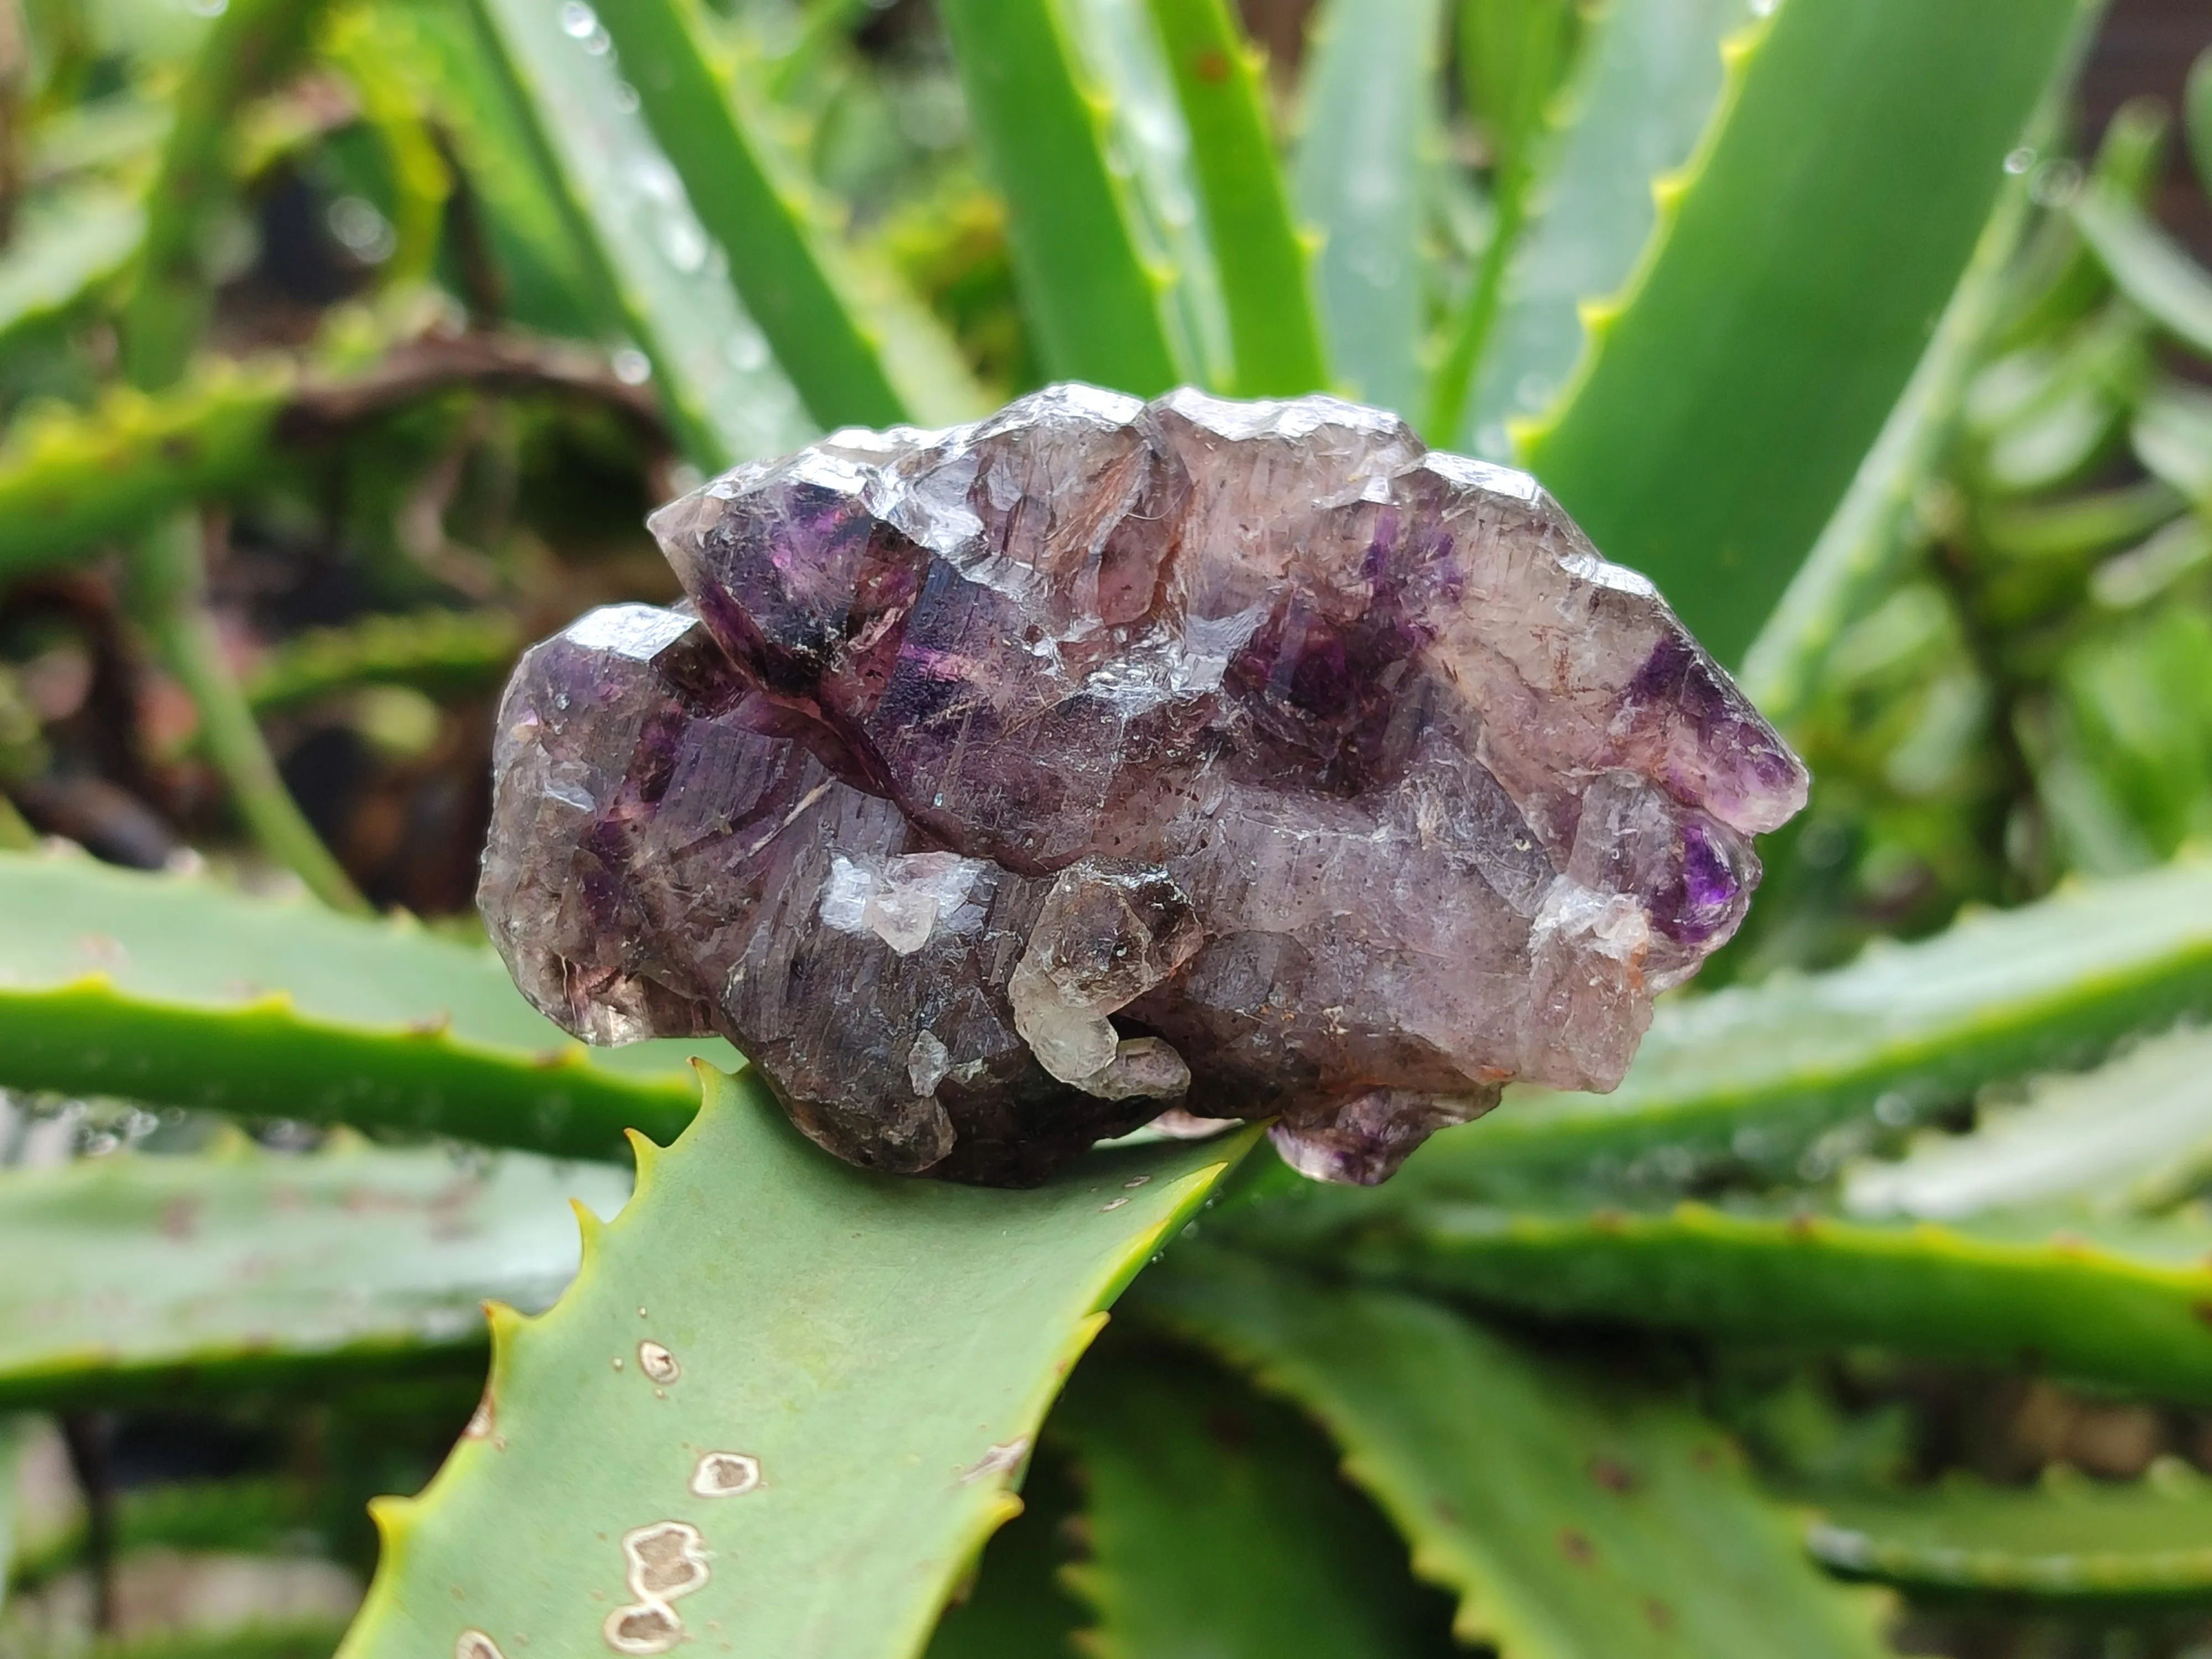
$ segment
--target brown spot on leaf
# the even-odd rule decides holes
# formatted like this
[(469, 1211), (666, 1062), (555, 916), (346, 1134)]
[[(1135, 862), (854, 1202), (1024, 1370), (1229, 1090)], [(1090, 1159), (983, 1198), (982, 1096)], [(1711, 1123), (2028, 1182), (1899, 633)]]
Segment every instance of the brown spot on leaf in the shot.
[(711, 1498), (740, 1495), (754, 1491), (761, 1485), (762, 1474), (759, 1461), (750, 1455), (723, 1451), (710, 1451), (700, 1456), (689, 1486), (695, 1495)]
[(672, 1383), (681, 1375), (681, 1368), (670, 1350), (659, 1343), (648, 1340), (641, 1342), (637, 1349), (640, 1369), (655, 1382)]
[(1634, 1491), (1641, 1483), (1634, 1469), (1620, 1460), (1608, 1456), (1600, 1455), (1592, 1459), (1589, 1467), (1590, 1476), (1601, 1488), (1616, 1493), (1626, 1494)]
[(1671, 1629), (1675, 1621), (1675, 1616), (1670, 1606), (1657, 1597), (1647, 1597), (1642, 1607), (1646, 1619), (1655, 1630), (1663, 1632)]
[(1199, 54), (1193, 67), (1199, 79), (1210, 85), (1218, 85), (1228, 76), (1230, 67), (1227, 57), (1218, 50), (1209, 49)]
[(630, 1565), (625, 1581), (640, 1600), (671, 1600), (693, 1592), (706, 1584), (709, 1575), (697, 1529), (684, 1522), (665, 1521), (631, 1531), (623, 1536), (623, 1547)]
[(602, 1625), (603, 1638), (609, 1647), (625, 1655), (659, 1655), (671, 1650), (683, 1636), (682, 1622), (672, 1607), (656, 1601), (618, 1607), (610, 1613)]
[(163, 1204), (159, 1218), (159, 1228), (164, 1237), (174, 1242), (182, 1243), (189, 1241), (196, 1233), (201, 1200), (189, 1196), (179, 1196), (170, 1199)]
[(636, 1602), (614, 1609), (601, 1625), (605, 1644), (619, 1653), (650, 1656), (669, 1651), (683, 1636), (682, 1620), (669, 1603), (704, 1586), (710, 1575), (698, 1529), (683, 1522), (664, 1521), (626, 1533), (620, 1542), (627, 1565), (625, 1581)]
[(1568, 1561), (1577, 1565), (1589, 1565), (1595, 1559), (1594, 1547), (1586, 1535), (1577, 1529), (1571, 1527), (1560, 1529), (1558, 1540), (1560, 1550)]
[(480, 1630), (465, 1627), (456, 1639), (453, 1659), (503, 1659), (501, 1650), (490, 1637)]

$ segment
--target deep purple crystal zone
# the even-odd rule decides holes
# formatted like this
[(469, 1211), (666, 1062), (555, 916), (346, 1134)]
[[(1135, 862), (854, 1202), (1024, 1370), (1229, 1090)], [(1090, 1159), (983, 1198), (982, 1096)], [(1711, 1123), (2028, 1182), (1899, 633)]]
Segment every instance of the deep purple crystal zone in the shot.
[(1508, 1078), (1604, 1089), (1626, 1068), (1656, 991), (1686, 976), (1739, 923), (1758, 873), (1748, 841), (1802, 803), (1802, 768), (1639, 577), (1607, 563), (1525, 476), (1428, 452), (1393, 417), (1325, 398), (1240, 404), (1182, 392), (1151, 404), (1065, 386), (950, 432), (840, 433), (793, 456), (740, 468), (657, 514), (653, 525), (694, 609), (596, 611), (526, 656), (503, 705), (483, 909), (523, 989), (554, 1018), (596, 1042), (719, 1029), (744, 1049), (808, 1134), (855, 1163), (975, 1181), (1030, 1182), (1092, 1141), (1160, 1115), (1278, 1116), (1276, 1142), (1299, 1168), (1329, 1179), (1380, 1180), (1432, 1129), (1486, 1110)]

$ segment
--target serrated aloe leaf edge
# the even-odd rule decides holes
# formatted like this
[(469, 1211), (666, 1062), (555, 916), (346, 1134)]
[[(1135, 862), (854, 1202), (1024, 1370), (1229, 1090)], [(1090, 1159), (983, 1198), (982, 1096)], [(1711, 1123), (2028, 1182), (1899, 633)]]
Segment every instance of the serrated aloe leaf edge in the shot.
[(1805, 1557), (1791, 1524), (1757, 1495), (1727, 1437), (1663, 1392), (1618, 1384), (1573, 1365), (1541, 1358), (1430, 1301), (1382, 1288), (1331, 1285), (1234, 1252), (1186, 1252), (1143, 1282), (1140, 1314), (1217, 1353), (1317, 1418), (1340, 1446), (1348, 1477), (1371, 1494), (1413, 1546), (1414, 1571), (1462, 1598), (1455, 1628), (1462, 1640), (1491, 1642), (1512, 1659), (1595, 1659), (1629, 1654), (1787, 1652), (1802, 1659), (1869, 1659), (1882, 1652), (1871, 1605), (1825, 1582)]
[(2212, 1008), (2212, 861), (2191, 857), (2138, 876), (2073, 886), (2013, 911), (1976, 914), (1924, 942), (1879, 945), (1847, 967), (1664, 1004), (1622, 1086), (1607, 1097), (1515, 1091), (1495, 1114), (1433, 1139), (1385, 1188), (1340, 1200), (1348, 1207), (1396, 1208), (1435, 1197), (1518, 1201), (1568, 1191), (1623, 1194), (1679, 1190), (1693, 1176), (1735, 1168), (1768, 1179), (1799, 1179), (1802, 1157), (1832, 1127), (1865, 1120), (1878, 1104), (1899, 1122), (1990, 1081), (2094, 1060), (2117, 1038)]
[(1280, 1402), (1263, 1399), (1188, 1355), (1165, 1349), (1134, 1351), (1114, 1344), (1088, 1360), (1052, 1420), (1052, 1434), (1067, 1444), (1081, 1480), (1085, 1559), (1061, 1574), (1096, 1615), (1081, 1642), (1091, 1659), (1137, 1659), (1170, 1652), (1361, 1654), (1382, 1659), (1442, 1659), (1451, 1651), (1449, 1604), (1412, 1582), (1403, 1546), (1364, 1499), (1340, 1480), (1328, 1444)]
[(0, 1170), (0, 1409), (85, 1409), (95, 1403), (174, 1399), (181, 1394), (296, 1388), (317, 1376), (347, 1376), (482, 1346), (481, 1301), (492, 1296), (534, 1310), (550, 1304), (574, 1271), (575, 1232), (564, 1198), (611, 1216), (629, 1193), (627, 1173), (603, 1164), (557, 1163), (514, 1153), (465, 1165), (446, 1151), (371, 1148), (357, 1143), (306, 1156), (262, 1152), (240, 1141), (223, 1152), (190, 1155), (117, 1154), (57, 1168)]
[(1922, 354), (1929, 325), (1951, 294), (2005, 177), (2002, 166), (2051, 81), (2070, 64), (2096, 9), (2081, 0), (1981, 0), (1931, 9), (1913, 0), (1788, 0), (1729, 43), (1728, 81), (1714, 122), (1684, 172), (1658, 181), (1659, 216), (1653, 239), (1620, 298), (1586, 307), (1581, 366), (1551, 410), (1516, 429), (1521, 456), (1607, 554), (1651, 576), (1717, 658), (1738, 662), (1838, 501)]
[(1904, 1492), (1814, 1498), (1819, 1519), (1808, 1534), (1814, 1558), (1841, 1574), (1927, 1593), (1969, 1593), (2074, 1607), (2164, 1602), (2198, 1603), (2212, 1599), (2212, 1492), (2204, 1478), (2177, 1459), (2164, 1458), (2131, 1482), (2098, 1481), (2059, 1465), (2032, 1487), (2001, 1486), (1960, 1475)]
[(1747, 0), (1615, 0), (1590, 16), (1575, 67), (1533, 143), (1541, 162), (1524, 224), (1504, 267), (1496, 313), (1472, 376), (1462, 366), (1461, 384), (1437, 386), (1431, 433), (1437, 441), (1502, 462), (1512, 457), (1505, 422), (1540, 413), (1573, 371), (1583, 343), (1578, 306), (1619, 292), (1651, 234), (1656, 211), (1650, 182), (1681, 167), (1691, 155), (1722, 88), (1720, 41), (1749, 19)]
[(703, 225), (642, 113), (622, 97), (617, 69), (595, 39), (596, 18), (580, 39), (568, 31), (561, 9), (520, 0), (469, 0), (479, 49), (516, 115), (590, 282), (599, 327), (626, 330), (651, 363), (656, 388), (681, 444), (695, 463), (708, 470), (797, 447), (817, 429), (766, 338), (727, 278), (727, 257)]
[(1542, 1212), (1439, 1205), (1413, 1220), (1334, 1240), (1325, 1258), (1381, 1279), (1550, 1318), (1624, 1322), (1820, 1350), (1854, 1346), (2014, 1368), (2192, 1403), (2212, 1402), (2212, 1271), (2204, 1262), (2212, 1232), (2198, 1218), (2125, 1224), (2035, 1212), (1956, 1225), (1846, 1220), (1808, 1211), (1747, 1212), (1686, 1202), (1662, 1212)]
[(198, 878), (125, 872), (78, 856), (0, 854), (0, 908), (12, 921), (0, 941), (0, 1086), (125, 1097), (228, 1113), (425, 1131), (570, 1156), (619, 1157), (626, 1128), (673, 1133), (695, 1109), (696, 1094), (684, 1063), (692, 1053), (728, 1054), (724, 1045), (660, 1044), (586, 1052), (524, 1002), (490, 951), (439, 939), (410, 921), (357, 922), (305, 901), (252, 900)]
[(891, 1658), (917, 1651), (988, 1535), (1019, 1507), (1012, 1492), (1047, 1407), (1120, 1291), (1250, 1143), (1250, 1136), (1097, 1152), (1041, 1188), (1016, 1194), (876, 1176), (834, 1161), (798, 1136), (758, 1083), (703, 1069), (705, 1108), (666, 1152), (639, 1139), (637, 1192), (612, 1224), (586, 1223), (583, 1268), (562, 1299), (534, 1320), (494, 1305), (492, 1374), (477, 1418), (422, 1496), (377, 1505), (384, 1554), (343, 1659), (437, 1652), (659, 1652), (688, 1637), (708, 1650)]
[(945, 0), (939, 9), (951, 43), (983, 158), (1012, 209), (1011, 252), (1025, 314), (1048, 372), (1150, 396), (1202, 376), (1195, 363), (1178, 358), (1162, 307), (1175, 277), (1143, 244), (1129, 164), (1115, 165), (1108, 152), (1111, 103), (1096, 87), (1059, 8), (1049, 0)]

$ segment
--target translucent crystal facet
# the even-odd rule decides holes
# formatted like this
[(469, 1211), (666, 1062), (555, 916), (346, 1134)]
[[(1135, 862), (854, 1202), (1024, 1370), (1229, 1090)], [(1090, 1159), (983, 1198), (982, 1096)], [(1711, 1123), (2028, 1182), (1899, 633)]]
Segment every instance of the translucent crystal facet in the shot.
[(721, 1030), (749, 1055), (805, 1133), (842, 1158), (885, 1170), (1018, 1184), (1146, 1120), (1272, 1116), (1286, 1158), (1322, 1179), (1380, 1181), (1432, 1130), (1485, 1111), (1510, 1078), (1598, 1091), (1618, 1083), (1662, 990), (1686, 978), (1739, 925), (1759, 871), (1749, 842), (1802, 805), (1803, 769), (1643, 578), (1607, 561), (1526, 475), (1427, 450), (1395, 416), (1325, 397), (1237, 404), (1183, 390), (1151, 403), (1070, 384), (950, 431), (840, 432), (791, 457), (740, 467), (657, 513), (652, 526), (690, 598), (678, 611), (627, 605), (594, 611), (525, 656), (501, 709), (495, 822), (479, 897), (495, 939), (532, 1000), (587, 1041)]

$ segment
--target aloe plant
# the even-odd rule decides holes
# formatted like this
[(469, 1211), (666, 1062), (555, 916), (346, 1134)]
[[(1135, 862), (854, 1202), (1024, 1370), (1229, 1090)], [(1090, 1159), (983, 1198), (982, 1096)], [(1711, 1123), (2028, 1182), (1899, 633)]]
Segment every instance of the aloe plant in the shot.
[[(2130, 106), (2085, 167), (2061, 141), (2094, 9), (2078, 1), (1322, 0), (1298, 62), (1269, 62), (1227, 0), (939, 0), (933, 9), (665, 0), (252, 0), (181, 9), (31, 5), (30, 101), (0, 126), (0, 192), (21, 197), (0, 269), (0, 842), (47, 831), (195, 868), (125, 872), (60, 848), (0, 852), (0, 1410), (60, 1413), (97, 1503), (82, 1524), (0, 1524), (9, 1592), (36, 1604), (144, 1549), (281, 1553), (329, 1504), (416, 1475), (379, 1444), (451, 1444), (419, 1497), (391, 1497), (348, 1659), (754, 1650), (837, 1659), (1445, 1652), (1455, 1638), (1512, 1659), (1880, 1654), (1893, 1592), (2125, 1621), (2212, 1607), (2203, 1480), (2164, 1461), (2118, 1487), (1874, 1463), (1845, 1420), (1871, 1391), (1923, 1427), (1937, 1382), (1994, 1409), (1993, 1373), (2172, 1412), (2212, 1403), (2204, 1018), (2212, 1001), (2212, 411), (2176, 355), (2212, 352), (2212, 283), (2149, 213), (2166, 118)], [(1396, 409), (1438, 443), (1531, 467), (1614, 556), (1644, 568), (1808, 751), (1817, 788), (1717, 986), (1668, 997), (1623, 1087), (1606, 1097), (1516, 1091), (1371, 1192), (1313, 1189), (1244, 1132), (1102, 1147), (1033, 1192), (974, 1189), (856, 1172), (801, 1139), (720, 1041), (584, 1051), (522, 1000), (465, 919), (338, 915), (407, 888), (410, 823), (463, 865), (430, 908), (463, 908), (492, 695), (524, 640), (642, 578), (635, 516), (692, 474), (776, 453), (836, 426), (963, 418), (1012, 375), (1259, 396), (1332, 389)], [(285, 1430), (291, 1463), (117, 1495), (97, 1479), (103, 1425), (156, 1401)], [(381, 754), (352, 797), (317, 786), (318, 754)], [(222, 1646), (329, 1653), (333, 1633), (301, 1625)], [(2212, 57), (2184, 116), (2201, 167), (2212, 145)], [(345, 278), (314, 293), (277, 258), (311, 243)], [(83, 777), (84, 730), (136, 720)], [(132, 842), (167, 813), (204, 852)], [(278, 865), (321, 895), (257, 897)], [(1814, 1453), (1758, 1426), (1797, 1410)], [(126, 548), (131, 611), (102, 584)], [(240, 322), (281, 289), (284, 327)]]

